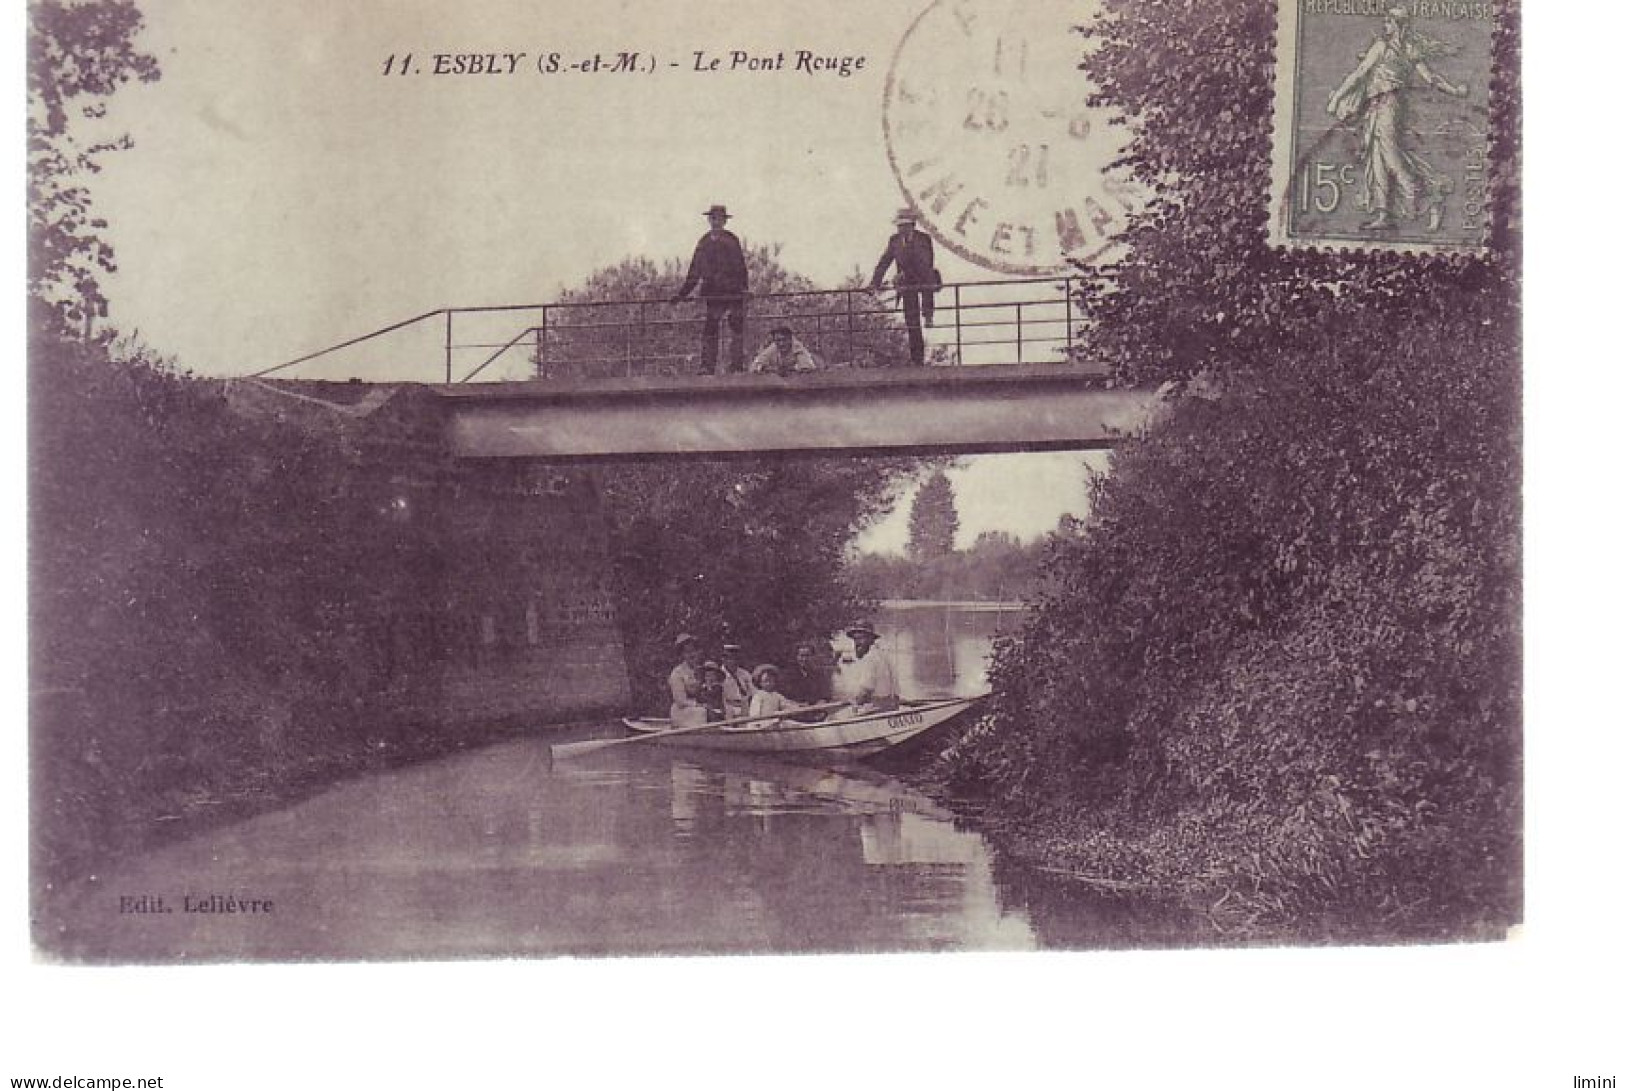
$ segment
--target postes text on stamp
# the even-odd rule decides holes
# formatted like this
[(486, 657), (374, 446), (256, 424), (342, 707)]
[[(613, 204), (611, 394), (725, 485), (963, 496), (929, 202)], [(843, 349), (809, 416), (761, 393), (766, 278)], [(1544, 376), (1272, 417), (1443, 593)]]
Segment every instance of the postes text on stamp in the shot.
[(1275, 245), (1425, 251), (1473, 251), (1484, 247), (1489, 233), (1489, 105), (1492, 35), (1499, 5), (1489, 0), (1278, 0), (1276, 75), (1270, 235)]
[(888, 157), (905, 197), (934, 239), (962, 258), (988, 269), (1015, 275), (1047, 275), (1067, 270), (1069, 260), (1096, 261), (1109, 256), (1130, 214), (1143, 203), (1127, 175), (1107, 168), (1122, 153), (1128, 134), (1105, 109), (1088, 105), (1096, 87), (1078, 67), (1086, 43), (1075, 30), (1097, 16), (1098, 0), (938, 0), (922, 12), (901, 40), (887, 77), (883, 117)]

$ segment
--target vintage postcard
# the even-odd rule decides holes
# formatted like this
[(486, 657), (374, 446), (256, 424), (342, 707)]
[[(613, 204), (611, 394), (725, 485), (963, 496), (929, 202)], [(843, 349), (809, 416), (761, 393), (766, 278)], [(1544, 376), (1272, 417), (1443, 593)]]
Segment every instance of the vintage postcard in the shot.
[(1192, 6), (1069, 0), (835, 0), (831, 4), (151, 0), (31, 0), (29, 69), (32, 943), (40, 961), (119, 965), (1497, 942), (1522, 922), (1520, 380), (1516, 5), (1497, 3), (1234, 0)]

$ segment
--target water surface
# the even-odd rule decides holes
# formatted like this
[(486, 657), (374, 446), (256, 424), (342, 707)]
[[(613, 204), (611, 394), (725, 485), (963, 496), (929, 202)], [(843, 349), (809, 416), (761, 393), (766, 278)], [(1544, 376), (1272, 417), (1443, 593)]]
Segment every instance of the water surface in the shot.
[[(545, 738), (521, 740), (419, 766), (367, 776), (294, 806), (156, 851), (68, 893), (61, 949), (81, 956), (119, 960), (467, 957), (554, 954), (1026, 949), (1036, 944), (1024, 913), (1001, 905), (987, 844), (926, 798), (895, 781), (866, 771), (840, 772), (633, 744), (548, 768)], [(188, 912), (189, 907), (219, 907), (226, 899), (271, 901), (269, 913)], [(120, 912), (120, 906), (162, 906), (158, 912)]]
[[(551, 765), (548, 746), (563, 737), (540, 730), (536, 735), (413, 766), (371, 773), (293, 805), (153, 851), (50, 896), (56, 949), (71, 957), (115, 961), (465, 958), (552, 955), (1029, 949), (1038, 946), (1114, 946), (1164, 942), (1163, 917), (999, 861), (985, 839), (921, 793), (870, 768), (822, 768), (770, 759), (634, 744)], [(1018, 614), (937, 606), (883, 611), (875, 620), (907, 695), (934, 696), (982, 691), (992, 634), (1015, 623)]]

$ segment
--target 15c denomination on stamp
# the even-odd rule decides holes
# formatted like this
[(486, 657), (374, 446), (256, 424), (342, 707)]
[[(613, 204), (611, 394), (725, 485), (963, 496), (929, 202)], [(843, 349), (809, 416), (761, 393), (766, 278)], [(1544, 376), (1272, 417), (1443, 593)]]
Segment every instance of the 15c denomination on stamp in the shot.
[(1489, 97), (1491, 85), (1491, 42), (1499, 5), (1488, 0), (1278, 0), (1277, 51), (1270, 235), (1275, 245), (1424, 251), (1481, 250), (1489, 235)]
[(887, 80), (883, 116), (888, 157), (906, 198), (934, 239), (959, 256), (991, 270), (1018, 275), (1046, 275), (1067, 270), (1069, 260), (1096, 261), (1110, 253), (1131, 212), (1142, 204), (1134, 184), (1108, 166), (1121, 155), (1129, 134), (1106, 110), (1088, 104), (1095, 85), (1078, 68), (1085, 44), (1074, 29), (1097, 16), (1098, 0), (1034, 3), (1029, 0), (937, 0), (916, 19), (898, 46)]

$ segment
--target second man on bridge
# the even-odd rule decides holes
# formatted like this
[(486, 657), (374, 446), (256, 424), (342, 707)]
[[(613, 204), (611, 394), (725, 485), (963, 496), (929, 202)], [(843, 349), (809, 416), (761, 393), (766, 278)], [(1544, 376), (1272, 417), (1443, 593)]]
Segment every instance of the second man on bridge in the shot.
[(941, 285), (941, 278), (934, 265), (934, 247), (930, 237), (917, 229), (917, 215), (910, 209), (902, 209), (895, 219), (896, 232), (891, 236), (871, 278), (871, 291), (880, 289), (887, 269), (895, 262), (897, 270), (894, 286), (903, 310), (908, 339), (911, 365), (923, 366), (925, 344), (921, 323), (922, 315), (926, 326), (932, 325), (935, 307), (935, 293)]

